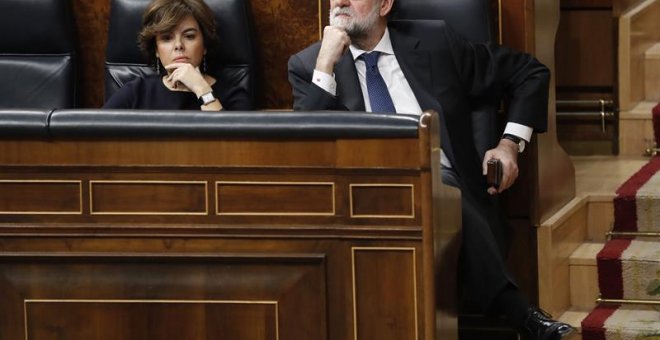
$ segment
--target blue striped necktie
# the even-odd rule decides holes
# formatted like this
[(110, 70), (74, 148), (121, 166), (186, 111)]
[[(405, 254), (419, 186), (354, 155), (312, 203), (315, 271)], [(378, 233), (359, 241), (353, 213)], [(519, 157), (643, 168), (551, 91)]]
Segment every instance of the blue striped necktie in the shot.
[(371, 109), (372, 112), (389, 113), (395, 113), (396, 111), (393, 102), (386, 85), (380, 73), (377, 65), (380, 52), (373, 51), (375, 52), (363, 53), (360, 57), (365, 61), (366, 67), (366, 82)]

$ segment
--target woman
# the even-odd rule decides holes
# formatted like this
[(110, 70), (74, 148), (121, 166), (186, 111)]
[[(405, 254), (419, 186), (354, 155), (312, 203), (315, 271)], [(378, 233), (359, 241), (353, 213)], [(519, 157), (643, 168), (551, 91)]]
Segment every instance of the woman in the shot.
[(127, 83), (114, 94), (105, 104), (104, 108), (182, 110), (220, 111), (224, 109), (233, 110), (248, 110), (252, 109), (247, 90), (239, 85), (240, 79), (217, 79), (206, 73), (207, 60), (212, 60), (217, 38), (213, 14), (208, 6), (201, 0), (154, 0), (147, 7), (143, 15), (142, 28), (138, 38), (138, 45), (149, 60), (153, 60), (157, 75), (136, 78)]

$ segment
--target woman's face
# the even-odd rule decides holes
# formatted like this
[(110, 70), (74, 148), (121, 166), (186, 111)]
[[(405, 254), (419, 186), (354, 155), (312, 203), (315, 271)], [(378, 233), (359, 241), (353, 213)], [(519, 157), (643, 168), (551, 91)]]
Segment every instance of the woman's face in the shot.
[(199, 67), (206, 52), (204, 45), (204, 39), (198, 23), (193, 16), (189, 15), (182, 19), (176, 27), (170, 32), (165, 32), (161, 33), (156, 36), (156, 49), (157, 55), (164, 67), (172, 63), (188, 63), (196, 67)]

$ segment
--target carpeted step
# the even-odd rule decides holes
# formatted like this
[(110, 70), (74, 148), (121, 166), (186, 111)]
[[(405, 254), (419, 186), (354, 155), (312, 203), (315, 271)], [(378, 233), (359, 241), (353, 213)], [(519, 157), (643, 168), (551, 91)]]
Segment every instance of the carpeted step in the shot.
[(637, 172), (623, 184), (619, 188), (616, 193), (617, 195), (614, 200), (615, 220), (613, 230), (627, 232), (660, 232), (660, 172), (660, 157), (654, 157)]
[(608, 299), (649, 300), (660, 300), (660, 240), (654, 239), (614, 239), (607, 242), (604, 247), (597, 255), (598, 275), (598, 280), (601, 298)]
[(656, 340), (660, 339), (660, 311), (658, 306), (630, 305), (601, 305), (593, 310), (581, 323), (582, 336), (582, 340)]

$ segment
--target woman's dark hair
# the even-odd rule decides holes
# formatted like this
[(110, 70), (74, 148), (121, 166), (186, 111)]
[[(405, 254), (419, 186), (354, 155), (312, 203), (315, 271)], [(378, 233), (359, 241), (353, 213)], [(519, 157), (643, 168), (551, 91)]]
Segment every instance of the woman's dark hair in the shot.
[(216, 25), (213, 13), (206, 3), (202, 0), (153, 0), (147, 7), (144, 12), (142, 22), (142, 29), (138, 37), (138, 46), (149, 62), (158, 62), (156, 59), (156, 36), (159, 34), (172, 31), (186, 16), (190, 15), (196, 20), (200, 27), (204, 40), (204, 45), (207, 51), (208, 59), (212, 59), (218, 43), (217, 40)]

